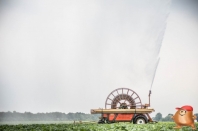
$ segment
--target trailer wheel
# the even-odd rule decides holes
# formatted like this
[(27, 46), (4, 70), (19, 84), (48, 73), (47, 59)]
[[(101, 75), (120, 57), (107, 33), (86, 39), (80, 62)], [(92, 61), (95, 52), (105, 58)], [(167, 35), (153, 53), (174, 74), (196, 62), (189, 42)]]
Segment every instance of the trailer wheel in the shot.
[(99, 120), (98, 123), (99, 124), (103, 124), (106, 123), (102, 120)]
[(106, 123), (110, 124), (113, 123), (108, 120), (106, 122)]
[(99, 124), (104, 124), (105, 123), (105, 119), (103, 118), (99, 120), (98, 123)]
[(145, 124), (149, 121), (148, 120), (144, 115), (139, 115), (136, 117), (135, 118), (133, 122), (133, 124)]

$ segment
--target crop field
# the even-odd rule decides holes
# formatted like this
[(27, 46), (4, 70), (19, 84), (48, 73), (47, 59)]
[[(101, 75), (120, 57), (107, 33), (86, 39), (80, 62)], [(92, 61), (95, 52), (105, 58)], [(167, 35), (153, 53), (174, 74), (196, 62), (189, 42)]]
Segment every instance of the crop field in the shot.
[[(0, 131), (174, 131), (176, 130), (172, 128), (175, 126), (175, 123), (171, 122), (163, 122), (159, 123), (153, 124), (148, 124), (140, 125), (128, 123), (122, 123), (106, 124), (102, 124), (86, 123), (68, 124), (28, 124), (10, 125), (0, 125)], [(191, 127), (184, 127), (181, 129), (177, 131), (190, 131), (192, 130)], [(196, 127), (198, 127), (198, 123), (196, 123)]]

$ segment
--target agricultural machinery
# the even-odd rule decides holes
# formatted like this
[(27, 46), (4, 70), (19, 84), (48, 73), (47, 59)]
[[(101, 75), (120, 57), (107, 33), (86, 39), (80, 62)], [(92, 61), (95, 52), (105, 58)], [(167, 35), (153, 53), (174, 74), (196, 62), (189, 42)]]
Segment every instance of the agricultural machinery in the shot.
[(111, 92), (106, 99), (105, 105), (105, 109), (91, 109), (91, 114), (101, 114), (100, 120), (97, 122), (101, 124), (106, 123), (125, 122), (132, 122), (135, 124), (145, 124), (149, 122), (153, 122), (153, 121), (149, 114), (155, 110), (151, 108), (150, 107), (150, 99), (151, 89), (149, 92), (149, 104), (145, 104), (143, 105), (140, 98), (136, 92), (130, 89), (126, 88), (118, 88)]
[(105, 123), (124, 122), (132, 122), (135, 124), (145, 124), (149, 122), (153, 122), (156, 123), (156, 121), (153, 121), (149, 114), (155, 111), (154, 110), (153, 108), (150, 108), (150, 98), (152, 85), (155, 77), (156, 72), (159, 62), (160, 59), (158, 59), (153, 77), (150, 88), (148, 98), (149, 96), (149, 104), (145, 104), (143, 105), (139, 96), (136, 92), (130, 89), (126, 88), (119, 88), (114, 90), (110, 93), (106, 99), (105, 105), (105, 109), (91, 109), (91, 114), (101, 114), (100, 120), (97, 122), (102, 124)]

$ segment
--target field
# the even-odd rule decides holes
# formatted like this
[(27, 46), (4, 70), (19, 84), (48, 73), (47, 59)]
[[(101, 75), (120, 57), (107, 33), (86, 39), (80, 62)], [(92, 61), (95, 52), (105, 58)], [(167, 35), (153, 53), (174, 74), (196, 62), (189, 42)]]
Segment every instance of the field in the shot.
[[(150, 124), (139, 125), (128, 123), (121, 123), (107, 124), (103, 124), (85, 123), (67, 124), (27, 124), (9, 125), (0, 125), (0, 131), (176, 131), (172, 128), (175, 126), (175, 123), (171, 122), (160, 122), (162, 123)], [(184, 127), (181, 129), (177, 131), (191, 131), (191, 127)], [(196, 123), (196, 127), (198, 127), (198, 123)]]

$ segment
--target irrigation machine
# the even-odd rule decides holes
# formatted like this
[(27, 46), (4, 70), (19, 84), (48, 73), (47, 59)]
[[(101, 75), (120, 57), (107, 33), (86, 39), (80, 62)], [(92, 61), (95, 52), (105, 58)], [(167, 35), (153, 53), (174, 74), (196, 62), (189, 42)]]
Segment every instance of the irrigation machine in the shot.
[(132, 122), (135, 124), (145, 124), (149, 122), (157, 123), (155, 122), (157, 121), (153, 121), (149, 114), (155, 111), (154, 109), (150, 107), (150, 98), (152, 85), (155, 77), (157, 67), (160, 59), (158, 59), (153, 78), (151, 85), (151, 89), (150, 87), (148, 98), (149, 96), (149, 104), (142, 104), (142, 102), (138, 94), (134, 91), (128, 88), (119, 88), (112, 91), (107, 97), (105, 103), (105, 109), (91, 109), (91, 114), (101, 114), (101, 116), (98, 122), (99, 123), (101, 124), (106, 123), (125, 122)]
[(136, 92), (130, 89), (126, 88), (118, 88), (111, 92), (106, 99), (105, 105), (105, 109), (91, 109), (91, 114), (101, 114), (100, 120), (97, 122), (101, 124), (107, 123), (124, 122), (132, 122), (135, 124), (145, 124), (149, 122), (154, 122), (150, 116), (149, 114), (153, 112), (155, 110), (151, 108), (150, 107), (150, 97), (151, 91), (149, 91), (149, 104), (145, 104), (143, 105), (139, 96)]

